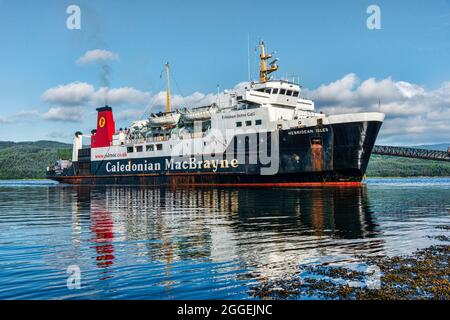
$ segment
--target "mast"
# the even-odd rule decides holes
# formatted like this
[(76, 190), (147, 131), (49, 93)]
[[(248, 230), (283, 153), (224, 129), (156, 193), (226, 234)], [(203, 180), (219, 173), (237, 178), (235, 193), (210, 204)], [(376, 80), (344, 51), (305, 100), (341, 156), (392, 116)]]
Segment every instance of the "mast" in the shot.
[(248, 37), (247, 41), (248, 39), (247, 48), (247, 64), (248, 80), (250, 83), (251, 79), (250, 62), (250, 35), (248, 32), (248, 36), (247, 39)]
[(171, 112), (171, 102), (170, 89), (170, 85), (169, 68), (169, 64), (168, 61), (165, 65), (165, 70), (167, 81), (167, 93), (166, 110), (167, 112)]
[(266, 82), (271, 79), (268, 76), (269, 74), (279, 69), (276, 63), (279, 59), (275, 59), (269, 63), (271, 68), (267, 68), (267, 65), (266, 60), (270, 59), (274, 56), (271, 54), (265, 54), (265, 45), (263, 41), (261, 41), (259, 45), (259, 46), (261, 50), (260, 60), (261, 58), (260, 65), (260, 81), (261, 83)]

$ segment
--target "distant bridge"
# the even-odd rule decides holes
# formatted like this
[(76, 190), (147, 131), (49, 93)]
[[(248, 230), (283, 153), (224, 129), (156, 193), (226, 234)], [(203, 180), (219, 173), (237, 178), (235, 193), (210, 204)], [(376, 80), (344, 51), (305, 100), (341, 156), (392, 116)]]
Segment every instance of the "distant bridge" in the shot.
[(372, 153), (375, 154), (393, 156), (413, 158), (432, 160), (445, 161), (450, 161), (450, 151), (441, 151), (424, 149), (404, 147), (387, 146), (375, 145)]

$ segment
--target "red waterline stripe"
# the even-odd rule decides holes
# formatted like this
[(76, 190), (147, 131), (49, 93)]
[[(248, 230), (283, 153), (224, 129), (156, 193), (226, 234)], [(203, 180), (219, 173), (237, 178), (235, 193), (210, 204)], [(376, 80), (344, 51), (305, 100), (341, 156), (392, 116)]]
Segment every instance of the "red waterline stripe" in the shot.
[(181, 184), (179, 185), (194, 186), (217, 186), (230, 187), (234, 186), (247, 187), (359, 187), (364, 184), (361, 182), (288, 182), (284, 183), (207, 183), (203, 184), (201, 183)]
[[(210, 186), (233, 187), (359, 187), (364, 184), (361, 182), (287, 182), (281, 183), (178, 183), (175, 185), (182, 186), (191, 186), (206, 187)], [(166, 184), (142, 184), (142, 186), (170, 186), (174, 184), (168, 183)], [(76, 179), (71, 177), (66, 177), (70, 179), (59, 179), (62, 181)], [(79, 177), (78, 179), (89, 178), (85, 176), (84, 178)], [(89, 179), (97, 179), (97, 177)], [(95, 185), (95, 180), (93, 184)]]

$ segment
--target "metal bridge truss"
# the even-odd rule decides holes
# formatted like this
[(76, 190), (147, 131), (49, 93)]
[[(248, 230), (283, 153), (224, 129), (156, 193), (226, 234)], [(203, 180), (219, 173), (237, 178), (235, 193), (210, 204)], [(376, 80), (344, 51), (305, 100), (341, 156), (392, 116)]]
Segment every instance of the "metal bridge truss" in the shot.
[(387, 146), (375, 145), (372, 153), (382, 155), (394, 156), (414, 158), (443, 161), (450, 161), (450, 153), (446, 151), (439, 151), (433, 150), (403, 147)]

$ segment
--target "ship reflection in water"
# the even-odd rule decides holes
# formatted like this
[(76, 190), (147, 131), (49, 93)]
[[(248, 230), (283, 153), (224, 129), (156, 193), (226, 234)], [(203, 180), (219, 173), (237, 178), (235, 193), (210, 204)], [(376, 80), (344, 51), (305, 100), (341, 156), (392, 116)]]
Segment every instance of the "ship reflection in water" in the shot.
[[(195, 264), (199, 263), (208, 275), (220, 279), (220, 274), (214, 275), (216, 267), (232, 275), (239, 271), (236, 278), (247, 278), (253, 282), (296, 272), (299, 264), (348, 259), (359, 253), (375, 253), (383, 250), (383, 241), (375, 238), (376, 228), (367, 204), (367, 190), (363, 188), (342, 188), (293, 190), (279, 189), (168, 189), (109, 187), (102, 189), (74, 188), (81, 209), (85, 203), (89, 203), (91, 240), (95, 247), (96, 261), (99, 268), (113, 267), (115, 256), (122, 253), (114, 253), (114, 242), (131, 244), (134, 257), (159, 266), (160, 283), (168, 289), (173, 285), (183, 286), (183, 278), (179, 278), (181, 272), (188, 274), (199, 272)], [(187, 262), (183, 269), (171, 272), (172, 268), (178, 268)], [(105, 279), (103, 271), (98, 279)], [(131, 252), (123, 252), (128, 257)], [(122, 247), (117, 250), (129, 250)]]
[[(369, 185), (364, 187), (300, 189), (257, 188), (243, 189), (172, 189), (121, 187), (81, 187), (65, 186), (0, 188), (0, 198), (15, 192), (21, 197), (27, 197), (27, 210), (16, 203), (3, 201), (3, 206), (11, 206), (10, 212), (3, 214), (0, 227), (8, 242), (2, 242), (1, 257), (0, 270), (1, 298), (74, 298), (175, 299), (249, 298), (249, 288), (263, 281), (280, 278), (298, 272), (299, 266), (324, 263), (350, 263), (356, 260), (358, 255), (388, 255), (408, 253), (433, 241), (430, 237), (438, 225), (448, 223), (448, 187), (428, 191), (428, 200), (418, 197), (416, 188)], [(70, 290), (66, 288), (67, 268), (70, 264), (80, 266), (82, 287), (78, 290)]]

